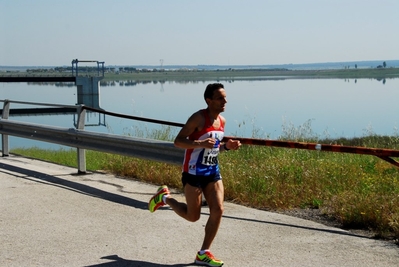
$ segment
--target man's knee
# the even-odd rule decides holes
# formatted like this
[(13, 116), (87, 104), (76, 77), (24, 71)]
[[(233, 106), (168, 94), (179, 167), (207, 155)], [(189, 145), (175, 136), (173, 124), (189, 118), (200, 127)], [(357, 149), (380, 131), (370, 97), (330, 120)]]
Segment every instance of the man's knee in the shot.
[(224, 206), (222, 205), (217, 205), (210, 207), (210, 214), (211, 216), (222, 217), (224, 210)]
[(191, 214), (187, 216), (186, 219), (187, 221), (191, 222), (195, 222), (199, 220), (200, 218), (200, 214)]

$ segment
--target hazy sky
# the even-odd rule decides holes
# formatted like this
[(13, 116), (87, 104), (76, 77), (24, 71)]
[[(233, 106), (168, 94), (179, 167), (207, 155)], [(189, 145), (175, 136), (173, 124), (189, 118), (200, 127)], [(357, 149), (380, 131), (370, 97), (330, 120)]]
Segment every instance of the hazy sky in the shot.
[(0, 0), (0, 65), (19, 66), (52, 66), (71, 65), (72, 59), (105, 61), (105, 65), (160, 65), (161, 59), (164, 65), (182, 64), (193, 65), (203, 64), (212, 65), (244, 65), (306, 63), (399, 59), (399, 0), (213, 0)]

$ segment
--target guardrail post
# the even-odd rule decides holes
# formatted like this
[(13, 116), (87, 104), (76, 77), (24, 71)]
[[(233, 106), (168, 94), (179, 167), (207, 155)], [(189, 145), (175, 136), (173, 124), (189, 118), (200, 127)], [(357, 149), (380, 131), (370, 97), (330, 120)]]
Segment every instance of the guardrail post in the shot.
[[(2, 134), (2, 157), (9, 156), (9, 136), (5, 134)], [(10, 102), (7, 100), (5, 100), (3, 107), (2, 115), (2, 119), (6, 120), (9, 118), (9, 114)]]
[[(77, 148), (78, 171), (78, 173), (80, 173), (82, 174), (86, 173), (86, 156), (85, 158), (86, 152), (85, 154), (86, 150), (85, 149)], [(84, 129), (85, 121), (86, 111), (83, 107), (83, 105), (81, 105), (77, 108), (78, 118), (77, 124), (76, 126), (78, 130), (82, 130)]]

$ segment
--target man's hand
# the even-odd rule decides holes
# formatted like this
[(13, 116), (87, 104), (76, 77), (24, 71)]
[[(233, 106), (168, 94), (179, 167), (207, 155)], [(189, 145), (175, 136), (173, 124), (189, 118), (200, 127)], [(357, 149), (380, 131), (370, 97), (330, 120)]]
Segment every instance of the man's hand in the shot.
[(197, 142), (200, 142), (200, 146), (206, 148), (211, 148), (209, 149), (213, 148), (216, 143), (216, 139), (212, 138), (209, 138), (205, 139)]
[(235, 150), (239, 149), (240, 145), (241, 147), (241, 142), (239, 140), (235, 140), (229, 139), (225, 144), (226, 148), (229, 150)]

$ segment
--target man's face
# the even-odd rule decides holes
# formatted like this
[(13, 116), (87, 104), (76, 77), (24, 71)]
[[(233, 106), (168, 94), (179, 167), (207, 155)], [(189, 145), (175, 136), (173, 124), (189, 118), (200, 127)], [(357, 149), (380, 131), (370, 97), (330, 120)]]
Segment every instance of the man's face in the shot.
[(209, 99), (208, 101), (208, 105), (210, 109), (216, 112), (223, 112), (225, 109), (225, 105), (227, 102), (226, 97), (226, 93), (224, 89), (222, 88), (219, 89), (214, 91), (212, 99)]

